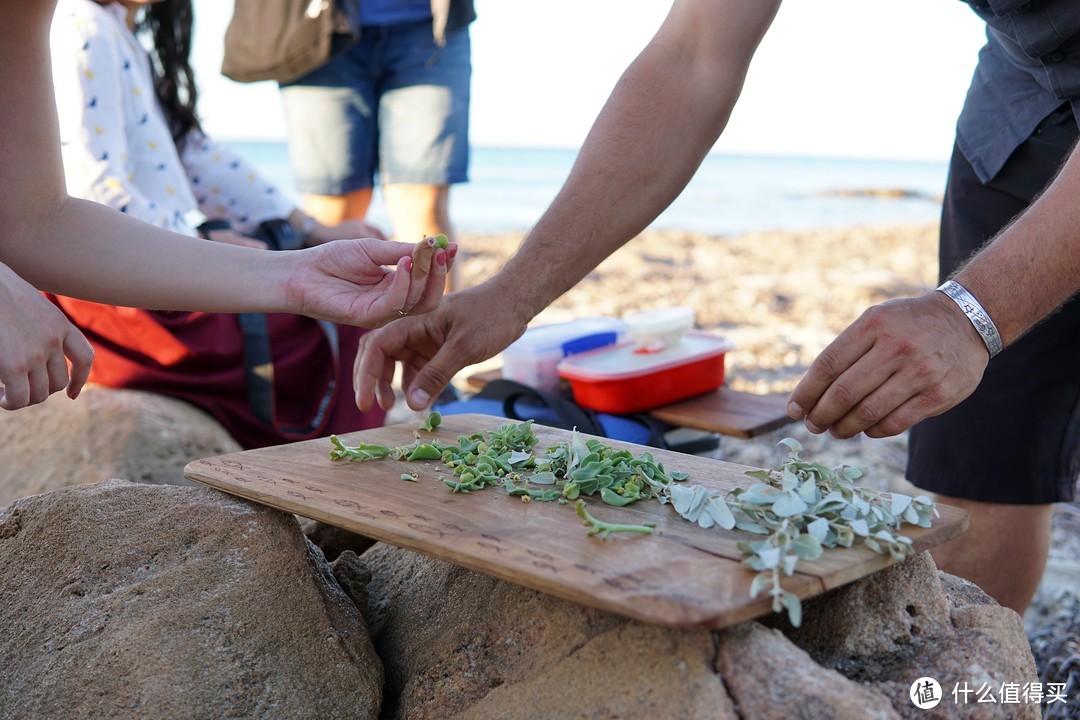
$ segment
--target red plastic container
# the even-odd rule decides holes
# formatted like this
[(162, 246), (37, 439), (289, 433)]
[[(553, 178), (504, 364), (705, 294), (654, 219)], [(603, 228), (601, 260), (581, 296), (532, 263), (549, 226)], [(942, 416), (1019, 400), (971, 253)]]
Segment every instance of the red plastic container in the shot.
[(636, 343), (626, 343), (566, 357), (558, 366), (559, 376), (569, 381), (576, 402), (589, 409), (616, 414), (625, 414), (643, 411), (714, 390), (723, 384), (725, 372), (725, 354), (734, 347), (725, 337), (699, 331), (689, 331), (677, 345), (657, 352), (643, 352)]

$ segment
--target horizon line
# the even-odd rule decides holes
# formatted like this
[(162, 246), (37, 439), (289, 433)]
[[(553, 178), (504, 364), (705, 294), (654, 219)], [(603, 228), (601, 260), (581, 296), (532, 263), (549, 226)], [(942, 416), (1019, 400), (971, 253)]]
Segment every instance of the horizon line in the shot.
[[(941, 165), (948, 163), (948, 157), (918, 156), (893, 156), (856, 154), (823, 154), (819, 152), (797, 153), (778, 153), (761, 150), (713, 149), (706, 156), (754, 159), (774, 159), (818, 161), (898, 162)], [(489, 150), (559, 152), (578, 153), (581, 147), (558, 145), (522, 145), (507, 143), (472, 143), (470, 147), (474, 150)], [(267, 145), (287, 145), (285, 137), (253, 137), (223, 133), (214, 136), (215, 140), (228, 143), (260, 144)]]

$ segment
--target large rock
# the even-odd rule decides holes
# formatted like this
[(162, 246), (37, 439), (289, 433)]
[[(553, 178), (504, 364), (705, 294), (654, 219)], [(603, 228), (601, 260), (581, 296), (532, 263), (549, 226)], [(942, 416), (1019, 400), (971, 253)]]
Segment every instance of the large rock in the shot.
[(861, 582), (851, 583), (806, 603), (803, 624), (798, 630), (787, 627), (779, 616), (775, 621), (796, 644), (807, 649), (818, 663), (852, 675), (858, 674), (872, 658), (906, 653), (924, 638), (938, 638), (951, 633), (949, 600), (943, 591), (938, 571), (929, 553), (923, 553), (902, 564), (892, 566)]
[[(785, 629), (786, 634), (821, 665), (837, 669), (852, 680), (871, 685), (889, 697), (903, 718), (1041, 718), (1038, 704), (1002, 702), (1003, 686), (1039, 683), (1039, 679), (1020, 615), (1007, 608), (1001, 607), (972, 583), (938, 572), (929, 553), (924, 554), (828, 593), (806, 604), (803, 626), (799, 630)], [(923, 710), (910, 703), (911, 684), (921, 677), (931, 677), (942, 685), (944, 699), (936, 708)], [(991, 691), (981, 695), (985, 702), (977, 702), (979, 690)]]
[(458, 718), (504, 720), (547, 718), (738, 718), (714, 668), (715, 645), (709, 632), (681, 632), (637, 623), (380, 543), (362, 557), (371, 571), (369, 617), (377, 649), (385, 664), (387, 697), (384, 717), (414, 720)]
[(376, 543), (374, 539), (319, 521), (298, 516), (301, 529), (311, 542), (318, 546), (328, 561), (334, 561), (344, 553), (361, 554)]
[[(968, 583), (940, 575), (927, 553), (806, 603), (803, 629), (795, 631), (779, 615), (714, 633), (663, 629), (576, 605), (416, 554), (378, 543), (360, 558), (370, 571), (368, 618), (387, 675), (385, 717), (404, 718), (682, 718), (805, 719), (963, 717), (1038, 718), (1036, 705), (955, 703), (950, 692), (956, 683), (993, 684), (995, 697), (1003, 684), (1039, 681), (1018, 615), (998, 605)], [(921, 711), (908, 698), (912, 683), (926, 675), (939, 680), (945, 697), (938, 709)]]
[(26, 498), (0, 512), (0, 718), (376, 718), (381, 704), (382, 672), (359, 610), (340, 589), (321, 553), (303, 537), (294, 517), (208, 489), (137, 484), (114, 480)]
[(764, 720), (899, 720), (900, 716), (885, 695), (876, 690), (859, 684), (812, 661), (805, 651), (794, 645), (779, 630), (771, 630), (758, 623), (749, 621), (720, 633), (717, 668), (736, 703), (742, 718)]
[(183, 478), (183, 466), (195, 459), (239, 451), (241, 447), (211, 416), (185, 402), (152, 393), (92, 386), (85, 388), (78, 400), (72, 401), (61, 394), (54, 395), (42, 404), (14, 412), (0, 412), (0, 437), (4, 437), (4, 461), (0, 466), (0, 508), (19, 498), (81, 483), (91, 483), (113, 478), (156, 484), (191, 484)]
[[(12, 413), (0, 412), (0, 437), (5, 437), (5, 461), (0, 468), (0, 508), (20, 498), (78, 484), (92, 483), (114, 478), (152, 484), (197, 485), (183, 476), (184, 467), (193, 460), (240, 451), (241, 447), (213, 417), (188, 403), (155, 393), (88, 386), (74, 403), (60, 394), (51, 396), (45, 403)], [(360, 554), (375, 541), (318, 521), (301, 518), (302, 531), (332, 560), (347, 549)]]

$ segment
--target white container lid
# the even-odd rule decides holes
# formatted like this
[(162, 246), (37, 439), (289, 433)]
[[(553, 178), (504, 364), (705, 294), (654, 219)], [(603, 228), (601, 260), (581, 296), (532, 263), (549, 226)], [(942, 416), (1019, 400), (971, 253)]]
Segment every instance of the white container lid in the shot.
[[(557, 351), (560, 356), (575, 352), (573, 345), (576, 341), (609, 334), (615, 336), (607, 339), (606, 344), (611, 344), (625, 336), (626, 326), (623, 321), (615, 318), (597, 316), (579, 319), (567, 322), (529, 327), (522, 336), (503, 351), (504, 355), (547, 355)], [(593, 345), (584, 349), (591, 349), (597, 346)]]
[(623, 318), (631, 332), (652, 333), (660, 333), (691, 326), (694, 322), (695, 314), (692, 308), (684, 306), (675, 306), (634, 312), (626, 314)]
[(573, 380), (589, 381), (620, 380), (651, 374), (723, 354), (733, 349), (734, 345), (724, 337), (703, 331), (688, 331), (678, 344), (657, 352), (642, 352), (636, 343), (626, 343), (566, 357), (557, 366), (560, 375)]
[(683, 306), (675, 306), (639, 311), (624, 315), (623, 319), (626, 323), (629, 337), (650, 352), (662, 350), (676, 345), (687, 331), (694, 327), (695, 313), (691, 307)]

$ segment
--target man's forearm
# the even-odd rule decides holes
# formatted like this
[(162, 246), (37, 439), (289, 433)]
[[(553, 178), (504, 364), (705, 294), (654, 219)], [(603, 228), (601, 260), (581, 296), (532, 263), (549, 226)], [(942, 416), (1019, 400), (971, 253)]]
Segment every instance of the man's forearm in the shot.
[(969, 290), (981, 303), (997, 326), (1006, 347), (1052, 313), (1080, 289), (1080, 205), (1075, 201), (1080, 195), (1080, 155), (1074, 150), (1057, 177), (1029, 209), (1012, 223), (955, 275), (954, 279)]
[(609, 255), (638, 234), (666, 208), (685, 187), (725, 127), (740, 92), (750, 60), (780, 3), (766, 0), (685, 0), (676, 3), (660, 31), (622, 76), (597, 119), (562, 190), (500, 274), (493, 281), (518, 304), (522, 313), (533, 316), (574, 285)]

